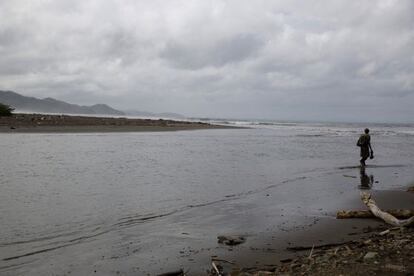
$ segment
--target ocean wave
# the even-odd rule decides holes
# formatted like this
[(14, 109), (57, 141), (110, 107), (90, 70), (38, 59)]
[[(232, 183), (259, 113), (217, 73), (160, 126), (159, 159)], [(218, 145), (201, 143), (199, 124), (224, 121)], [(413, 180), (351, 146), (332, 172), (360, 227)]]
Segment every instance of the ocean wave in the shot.
[(357, 136), (361, 134), (366, 125), (371, 128), (371, 134), (375, 136), (414, 136), (414, 125), (408, 124), (403, 125), (401, 124), (374, 124), (371, 126), (370, 124), (352, 123), (318, 123), (296, 122), (273, 121), (247, 120), (211, 120), (210, 123), (249, 127), (254, 128), (263, 129), (286, 130), (292, 132), (293, 136), (304, 137), (336, 136)]

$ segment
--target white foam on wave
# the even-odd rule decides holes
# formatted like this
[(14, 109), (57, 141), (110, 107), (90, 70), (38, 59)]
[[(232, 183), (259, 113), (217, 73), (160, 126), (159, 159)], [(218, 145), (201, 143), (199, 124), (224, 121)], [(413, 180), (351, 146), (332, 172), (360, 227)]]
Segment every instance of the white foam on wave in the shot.
[(253, 128), (262, 129), (287, 130), (295, 133), (299, 136), (357, 136), (362, 133), (365, 127), (370, 127), (372, 135), (379, 136), (414, 136), (414, 125), (388, 124), (371, 124), (349, 123), (318, 123), (296, 122), (257, 120), (209, 120), (210, 123), (249, 127)]

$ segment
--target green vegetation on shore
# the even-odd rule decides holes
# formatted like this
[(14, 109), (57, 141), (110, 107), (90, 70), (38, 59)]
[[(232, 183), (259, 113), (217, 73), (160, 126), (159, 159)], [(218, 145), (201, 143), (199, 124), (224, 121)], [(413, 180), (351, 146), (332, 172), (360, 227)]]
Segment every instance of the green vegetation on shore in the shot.
[(11, 116), (14, 109), (15, 108), (13, 108), (8, 105), (0, 103), (0, 116)]

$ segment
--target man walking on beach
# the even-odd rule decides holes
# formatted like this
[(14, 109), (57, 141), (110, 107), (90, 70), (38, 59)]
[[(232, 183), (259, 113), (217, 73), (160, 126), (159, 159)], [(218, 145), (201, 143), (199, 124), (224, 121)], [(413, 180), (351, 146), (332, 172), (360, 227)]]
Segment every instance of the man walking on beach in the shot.
[(365, 133), (361, 135), (356, 145), (360, 147), (360, 151), (361, 161), (360, 159), (361, 166), (365, 167), (365, 162), (368, 158), (369, 156), (372, 160), (373, 158), (373, 152), (370, 141), (369, 129), (367, 127), (364, 131)]

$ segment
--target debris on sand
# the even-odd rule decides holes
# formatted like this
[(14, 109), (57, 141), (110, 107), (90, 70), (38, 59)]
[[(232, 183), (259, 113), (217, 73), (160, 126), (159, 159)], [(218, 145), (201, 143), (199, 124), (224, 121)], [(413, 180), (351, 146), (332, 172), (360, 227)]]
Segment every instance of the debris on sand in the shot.
[(245, 242), (246, 240), (247, 239), (243, 236), (228, 236), (222, 235), (217, 237), (218, 241), (218, 243), (223, 244), (230, 246), (233, 246), (241, 244)]
[(176, 271), (173, 271), (157, 275), (158, 276), (184, 276), (186, 275), (184, 271), (181, 269), (180, 269)]
[[(234, 271), (220, 272), (220, 275), (245, 276), (274, 275), (379, 275), (407, 275), (408, 272), (414, 272), (414, 228), (392, 228), (381, 232), (375, 233), (359, 241), (351, 241), (340, 245), (322, 246), (324, 247), (313, 246), (309, 251), (304, 251), (304, 255), (298, 258), (284, 260), (270, 269), (250, 268), (234, 268)], [(209, 275), (218, 275), (212, 270)], [(308, 253), (312, 250), (312, 254)]]
[[(414, 272), (414, 228), (406, 228), (414, 224), (414, 217), (410, 210), (401, 210), (394, 215), (399, 215), (407, 213), (411, 217), (404, 220), (400, 220), (388, 212), (385, 212), (380, 209), (369, 193), (361, 193), (361, 198), (369, 210), (362, 217), (370, 217), (366, 214), (372, 215), (381, 219), (388, 224), (396, 227), (387, 229), (383, 229), (367, 239), (359, 241), (351, 241), (343, 243), (292, 247), (287, 249), (308, 253), (296, 259), (288, 259), (280, 261), (280, 265), (276, 265), (265, 270), (256, 267), (252, 268), (239, 268), (234, 266), (234, 270), (226, 274), (221, 266), (217, 265), (213, 262), (214, 267), (208, 275), (254, 276), (267, 275), (350, 275), (354, 274), (361, 275), (375, 275), (379, 274), (394, 275), (406, 274), (408, 272)], [(218, 236), (219, 242), (229, 245), (237, 244), (245, 239), (236, 239), (240, 237), (224, 236)]]

